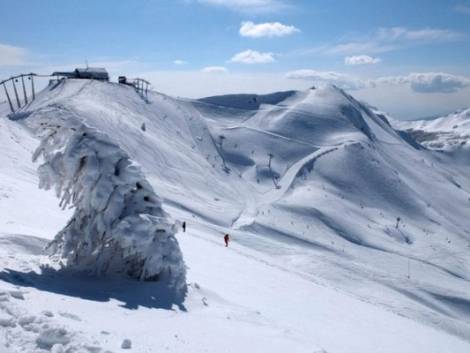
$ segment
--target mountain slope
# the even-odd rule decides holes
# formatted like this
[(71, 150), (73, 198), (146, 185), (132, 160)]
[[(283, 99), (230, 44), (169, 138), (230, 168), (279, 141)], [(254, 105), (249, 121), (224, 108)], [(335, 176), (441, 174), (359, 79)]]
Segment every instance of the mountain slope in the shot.
[[(9, 299), (14, 286), (25, 292), (26, 302), (15, 303), (24, 310), (32, 303), (39, 303), (53, 311), (58, 304), (62, 311), (78, 316), (81, 309), (87, 317), (74, 323), (57, 316), (56, 323), (67, 326), (71, 336), (80, 331), (106, 348), (115, 350), (131, 328), (142, 352), (155, 346), (180, 351), (192, 343), (192, 351), (311, 351), (313, 346), (331, 352), (416, 352), (416, 337), (421, 337), (419, 350), (429, 352), (465, 352), (470, 346), (470, 299), (469, 270), (470, 222), (466, 214), (470, 187), (465, 165), (456, 170), (452, 162), (403, 138), (384, 118), (334, 86), (298, 92), (283, 92), (266, 96), (236, 95), (193, 100), (178, 99), (152, 92), (145, 101), (131, 87), (85, 80), (69, 80), (44, 90), (32, 104), (28, 105), (18, 121), (0, 120), (5, 128), (0, 136), (7, 148), (0, 173), (1, 187), (18, 186), (7, 193), (15, 202), (3, 199), (1, 221), (5, 224), (1, 282)], [(165, 210), (175, 219), (188, 221), (188, 234), (178, 234), (193, 288), (184, 304), (189, 312), (158, 310), (160, 304), (149, 301), (153, 292), (160, 293), (160, 288), (134, 284), (136, 294), (131, 294), (125, 284), (110, 280), (103, 288), (92, 279), (60, 277), (60, 286), (51, 274), (38, 275), (38, 264), (45, 260), (40, 253), (14, 253), (15, 248), (27, 241), (15, 233), (52, 238), (70, 214), (58, 211), (53, 195), (36, 190), (36, 174), (29, 157), (37, 142), (27, 131), (37, 131), (45, 122), (59, 124), (73, 118), (106, 134), (139, 164), (158, 195), (163, 198)], [(5, 329), (19, 340), (32, 345), (36, 336), (22, 333), (18, 327)], [(229, 249), (221, 248), (221, 234), (229, 231), (234, 241)], [(41, 215), (47, 210), (47, 217), (25, 216), (25, 199), (33, 211)], [(111, 314), (129, 321), (126, 325), (106, 319)], [(79, 335), (71, 343), (78, 345), (87, 340)], [(98, 334), (107, 325), (112, 337)], [(254, 331), (260, 342), (254, 348), (251, 339)], [(160, 328), (156, 335), (149, 322)], [(210, 327), (210, 338), (203, 328)]]

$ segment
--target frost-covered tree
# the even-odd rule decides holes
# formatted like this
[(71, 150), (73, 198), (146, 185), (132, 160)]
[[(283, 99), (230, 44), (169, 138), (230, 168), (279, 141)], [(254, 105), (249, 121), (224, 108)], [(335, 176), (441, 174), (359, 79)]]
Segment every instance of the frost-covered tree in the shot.
[(66, 226), (56, 236), (49, 246), (55, 259), (64, 266), (91, 272), (98, 275), (109, 273), (124, 273), (139, 280), (167, 280), (171, 286), (184, 291), (186, 287), (185, 274), (185, 267), (180, 249), (174, 234), (176, 229), (162, 209), (160, 200), (137, 166), (133, 164), (126, 152), (105, 135), (80, 123), (74, 124), (70, 122), (62, 126), (46, 123), (41, 124), (41, 143), (34, 155), (34, 161), (42, 156), (43, 162), (39, 167), (40, 187), (48, 190), (54, 186), (62, 208), (69, 206), (75, 208), (74, 214)]

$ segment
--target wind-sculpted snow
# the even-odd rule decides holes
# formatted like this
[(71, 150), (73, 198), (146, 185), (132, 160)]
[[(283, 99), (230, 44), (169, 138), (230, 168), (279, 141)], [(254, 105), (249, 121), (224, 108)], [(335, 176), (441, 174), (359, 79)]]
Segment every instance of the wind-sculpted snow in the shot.
[(160, 200), (137, 166), (133, 164), (128, 155), (105, 135), (69, 117), (61, 123), (58, 119), (42, 120), (37, 131), (42, 140), (34, 155), (34, 161), (42, 156), (44, 162), (39, 166), (40, 187), (46, 189), (54, 187), (62, 207), (72, 206), (76, 209), (70, 221), (49, 246), (57, 257), (66, 267), (89, 271), (99, 275), (110, 273), (125, 273), (130, 276), (142, 280), (166, 279), (172, 286), (185, 291), (185, 268), (180, 249), (174, 235), (175, 225), (169, 222), (167, 215), (162, 209)]

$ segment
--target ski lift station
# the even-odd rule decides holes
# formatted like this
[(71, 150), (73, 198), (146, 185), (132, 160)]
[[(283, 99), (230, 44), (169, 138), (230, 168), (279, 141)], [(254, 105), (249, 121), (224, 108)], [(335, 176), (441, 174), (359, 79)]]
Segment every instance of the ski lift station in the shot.
[[(3, 92), (8, 102), (11, 113), (14, 114), (20, 109), (25, 107), (36, 98), (35, 79), (44, 78), (50, 79), (49, 86), (56, 84), (65, 79), (86, 79), (106, 82), (110, 82), (110, 76), (105, 68), (89, 67), (84, 68), (77, 68), (72, 71), (57, 71), (50, 74), (40, 74), (32, 73), (16, 75), (4, 80), (0, 80), (0, 88), (3, 87)], [(147, 80), (140, 78), (128, 78), (124, 76), (119, 76), (118, 84), (125, 85), (133, 87), (142, 98), (146, 100), (150, 84)]]
[(52, 76), (80, 79), (90, 79), (102, 81), (109, 81), (109, 75), (105, 68), (97, 68), (87, 67), (85, 68), (77, 68), (73, 71), (69, 72), (52, 72)]

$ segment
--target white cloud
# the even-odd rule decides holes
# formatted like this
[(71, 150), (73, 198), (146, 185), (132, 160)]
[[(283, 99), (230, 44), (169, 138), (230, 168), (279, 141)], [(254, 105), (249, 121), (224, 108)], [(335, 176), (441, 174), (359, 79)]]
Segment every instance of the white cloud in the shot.
[(441, 72), (413, 73), (406, 75), (397, 76), (381, 77), (374, 79), (363, 79), (346, 74), (330, 71), (304, 70), (291, 71), (287, 73), (286, 78), (311, 81), (313, 83), (327, 83), (334, 84), (341, 88), (348, 90), (356, 90), (370, 88), (375, 88), (386, 85), (400, 86), (408, 86), (413, 92), (422, 94), (433, 93), (454, 93), (470, 87), (470, 78)]
[(256, 38), (265, 37), (280, 37), (290, 35), (300, 31), (299, 29), (293, 26), (283, 24), (279, 22), (272, 22), (262, 23), (256, 24), (250, 21), (245, 21), (247, 22), (242, 22), (239, 32), (241, 36), (248, 37)]
[(468, 4), (458, 4), (454, 6), (454, 10), (461, 13), (466, 14), (470, 14), (470, 3), (466, 3)]
[(0, 66), (10, 66), (21, 65), (26, 63), (27, 51), (26, 49), (19, 47), (3, 44), (0, 43)]
[(415, 92), (420, 93), (451, 93), (456, 92), (470, 86), (470, 78), (455, 75), (447, 73), (437, 72), (430, 72), (426, 73), (411, 73), (405, 76), (399, 76), (383, 77), (375, 80), (374, 84), (389, 84), (398, 85), (409, 84), (411, 89)]
[(230, 62), (242, 63), (247, 64), (257, 64), (270, 63), (275, 61), (273, 53), (268, 52), (264, 53), (256, 51), (250, 49), (236, 54), (230, 59)]
[(442, 42), (449, 42), (464, 39), (465, 35), (459, 32), (446, 29), (426, 28), (413, 30), (403, 27), (392, 27), (390, 28), (381, 28), (368, 36), (360, 38), (330, 46), (321, 47), (317, 51), (328, 54), (334, 54), (353, 55), (363, 53), (369, 54), (386, 52), (399, 49), (406, 47), (415, 45)]
[(178, 59), (176, 60), (175, 61), (174, 59), (173, 64), (178, 65), (183, 65), (187, 64), (187, 62), (183, 60)]
[(279, 11), (288, 7), (287, 0), (197, 0), (197, 2), (210, 5), (214, 5), (228, 8), (232, 10), (238, 11), (249, 12), (274, 12)]
[(389, 41), (407, 40), (412, 41), (427, 41), (425, 42), (434, 41), (452, 41), (460, 39), (464, 36), (461, 33), (450, 30), (444, 29), (427, 28), (415, 30), (411, 30), (404, 27), (393, 27), (391, 28), (382, 28), (377, 32), (376, 36), (378, 40)]
[(298, 70), (289, 72), (286, 74), (286, 78), (300, 80), (306, 80), (316, 84), (320, 83), (326, 83), (333, 84), (343, 89), (350, 90), (355, 90), (365, 88), (367, 84), (366, 82), (358, 78), (345, 74), (332, 71), (319, 71), (313, 70), (306, 69), (302, 70)]
[(379, 58), (373, 57), (366, 55), (360, 55), (356, 56), (351, 56), (345, 57), (344, 61), (346, 65), (362, 65), (375, 64), (380, 62), (382, 60)]
[(343, 43), (331, 46), (327, 46), (318, 50), (322, 53), (329, 54), (339, 54), (343, 55), (352, 54), (358, 54), (364, 52), (374, 54), (382, 53), (399, 49), (399, 45), (395, 44), (387, 43), (388, 44), (372, 41), (365, 41), (363, 42), (353, 42)]
[(226, 73), (228, 72), (227, 68), (220, 66), (208, 66), (210, 67), (206, 67), (202, 69), (201, 68), (201, 72), (207, 73), (211, 73), (218, 74)]

